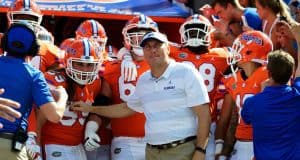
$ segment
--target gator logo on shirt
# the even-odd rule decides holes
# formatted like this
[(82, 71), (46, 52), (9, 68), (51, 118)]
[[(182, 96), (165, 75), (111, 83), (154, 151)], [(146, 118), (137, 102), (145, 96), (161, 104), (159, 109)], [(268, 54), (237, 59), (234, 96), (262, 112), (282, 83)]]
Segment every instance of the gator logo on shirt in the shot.
[(53, 153), (52, 151), (52, 156), (55, 157), (61, 157), (62, 155), (62, 153), (58, 151), (54, 151)]
[(114, 154), (118, 154), (121, 153), (121, 148), (115, 148), (114, 150)]
[(186, 59), (188, 55), (186, 54), (188, 53), (181, 52), (183, 53), (179, 53), (179, 58), (185, 59), (185, 57)]
[(236, 83), (232, 84), (232, 88), (234, 91), (237, 87), (237, 86)]

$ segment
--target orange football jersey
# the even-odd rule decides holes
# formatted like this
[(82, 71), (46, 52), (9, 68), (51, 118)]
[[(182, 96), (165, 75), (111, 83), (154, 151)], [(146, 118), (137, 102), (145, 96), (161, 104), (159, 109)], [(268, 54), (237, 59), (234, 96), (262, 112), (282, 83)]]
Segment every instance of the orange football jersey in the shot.
[[(72, 101), (68, 101), (68, 103), (63, 116), (62, 120), (58, 123), (54, 123), (47, 121), (44, 125), (42, 131), (42, 144), (50, 144), (73, 145), (77, 145), (83, 143), (86, 116), (87, 118), (88, 113), (84, 112), (80, 112), (72, 111), (69, 105), (77, 101), (81, 101), (92, 104), (96, 96), (100, 93), (101, 89), (101, 80), (97, 79), (91, 84), (84, 86), (80, 86), (76, 84), (72, 85), (66, 83), (66, 75), (60, 72), (56, 72), (52, 71), (53, 72), (46, 72), (45, 77), (50, 86), (58, 86), (60, 85), (66, 87), (73, 87), (74, 94), (72, 98)], [(70, 97), (70, 93), (69, 94)]]
[(56, 46), (47, 42), (39, 41), (40, 47), (39, 54), (33, 58), (32, 62), (31, 62), (33, 66), (34, 66), (44, 73), (45, 72), (48, 70), (52, 70), (54, 69), (61, 68), (62, 66), (62, 60), (64, 56), (64, 51), (63, 51)]
[(242, 77), (241, 72), (237, 72), (237, 80), (236, 82), (233, 76), (229, 76), (224, 78), (223, 81), (227, 90), (234, 100), (236, 104), (238, 113), (239, 113), (239, 118), (238, 125), (236, 131), (236, 135), (235, 135), (237, 139), (248, 140), (252, 140), (253, 138), (252, 133), (252, 129), (251, 125), (247, 125), (242, 119), (240, 113), (241, 115), (241, 110), (243, 106), (244, 101), (249, 97), (250, 97), (260, 92), (261, 92), (261, 86), (262, 82), (268, 79), (268, 73), (266, 69), (266, 67), (260, 67), (247, 79), (245, 81)]
[(217, 120), (219, 120), (219, 117), (221, 113), (223, 103), (225, 94), (227, 93), (225, 87), (225, 86), (221, 81), (217, 87), (216, 94), (215, 92), (214, 98), (212, 103), (214, 104), (215, 108), (215, 113), (216, 113), (215, 115)]
[[(106, 62), (105, 67), (104, 78), (107, 80), (111, 87), (113, 95), (113, 103), (116, 104), (124, 102), (126, 102), (129, 96), (133, 93), (135, 89), (136, 81), (130, 82), (124, 82), (124, 78), (121, 75), (121, 61), (115, 60), (116, 61)], [(145, 118), (144, 114), (140, 113), (137, 113), (133, 115), (128, 117), (122, 118), (115, 118), (111, 119), (111, 123), (113, 135), (115, 137), (121, 136), (132, 137), (144, 137), (145, 133), (144, 130)], [(138, 77), (143, 73), (149, 69), (149, 68), (148, 64), (144, 61), (136, 61), (135, 63), (137, 67), (136, 66), (137, 69)]]
[(35, 107), (33, 107), (30, 114), (28, 118), (28, 132), (33, 132), (37, 134), (37, 127), (36, 118), (35, 111)]
[(223, 48), (218, 48), (210, 49), (208, 53), (200, 54), (195, 54), (186, 48), (184, 48), (176, 46), (171, 46), (171, 50), (170, 55), (173, 58), (178, 62), (181, 62), (189, 64), (195, 67), (199, 72), (201, 74), (208, 91), (210, 98), (211, 103), (210, 104), (210, 110), (212, 115), (212, 121), (216, 121), (217, 117), (216, 113), (217, 111), (216, 104), (213, 103), (216, 102), (213, 98), (219, 98), (220, 97), (216, 97), (217, 91), (217, 87), (223, 75), (223, 73), (227, 67), (228, 66), (226, 60), (227, 56), (227, 52), (228, 51)]

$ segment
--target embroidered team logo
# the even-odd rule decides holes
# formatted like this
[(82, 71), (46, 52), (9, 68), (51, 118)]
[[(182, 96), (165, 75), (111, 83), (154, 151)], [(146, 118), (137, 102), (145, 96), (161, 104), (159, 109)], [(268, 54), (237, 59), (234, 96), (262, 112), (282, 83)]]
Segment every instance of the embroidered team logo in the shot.
[(168, 83), (168, 86), (166, 86), (162, 89), (166, 90), (175, 89), (175, 85), (173, 84), (172, 83), (171, 79)]
[(188, 57), (187, 53), (181, 52), (183, 53), (179, 53), (179, 58), (180, 58), (184, 59)]
[(235, 83), (233, 85), (232, 83), (232, 88), (234, 91), (237, 87), (237, 84)]
[(62, 155), (62, 153), (58, 151), (54, 151), (53, 153), (52, 151), (52, 156), (55, 157), (61, 157)]
[(121, 148), (115, 148), (114, 150), (114, 154), (118, 154), (121, 153)]

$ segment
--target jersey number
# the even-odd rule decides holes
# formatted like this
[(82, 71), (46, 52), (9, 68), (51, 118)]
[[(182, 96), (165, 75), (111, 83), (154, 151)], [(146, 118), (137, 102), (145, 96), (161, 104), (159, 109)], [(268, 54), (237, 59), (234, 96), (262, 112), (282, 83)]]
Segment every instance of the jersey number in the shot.
[(119, 89), (120, 97), (124, 102), (128, 102), (127, 101), (129, 97), (135, 90), (135, 85), (134, 85), (131, 83), (124, 83), (124, 78), (121, 76), (119, 79)]
[[(241, 113), (242, 107), (246, 99), (250, 97), (254, 96), (254, 94), (245, 94), (241, 99), (241, 95), (238, 94), (236, 98), (236, 105), (238, 109), (238, 116), (239, 114), (238, 124), (240, 124), (241, 118)], [(241, 100), (242, 98), (242, 102)]]
[[(199, 70), (199, 72), (201, 75), (207, 88), (207, 91), (210, 92), (214, 89), (215, 77), (216, 73), (216, 69), (213, 64), (208, 63), (204, 63), (200, 65), (199, 68), (195, 68)], [(189, 61), (184, 61), (182, 62), (190, 65), (194, 67), (196, 66), (191, 62)]]
[(88, 113), (86, 112), (75, 112), (70, 110), (70, 105), (68, 105), (65, 110), (63, 117), (62, 121), (61, 119), (60, 122), (61, 124), (65, 126), (71, 126), (78, 120), (80, 124), (80, 125), (84, 125), (85, 120), (88, 115)]

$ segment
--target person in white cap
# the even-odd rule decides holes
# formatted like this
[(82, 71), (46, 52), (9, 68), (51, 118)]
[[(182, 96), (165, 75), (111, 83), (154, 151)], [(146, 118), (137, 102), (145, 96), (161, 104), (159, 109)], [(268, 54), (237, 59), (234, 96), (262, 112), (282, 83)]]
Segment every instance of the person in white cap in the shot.
[(115, 118), (125, 117), (133, 114), (137, 112), (144, 113), (146, 117), (145, 132), (145, 139), (147, 143), (145, 159), (149, 160), (164, 159), (185, 159), (204, 160), (205, 156), (205, 149), (207, 144), (210, 124), (209, 101), (209, 97), (203, 80), (196, 69), (186, 64), (175, 62), (168, 57), (170, 50), (166, 36), (158, 32), (149, 32), (143, 38), (140, 45), (143, 49), (145, 60), (150, 65), (150, 70), (146, 72), (138, 79), (135, 92), (131, 95), (126, 103), (117, 104), (109, 107), (105, 106), (93, 107), (84, 103), (80, 102), (73, 104), (73, 110), (96, 113), (100, 115)]

